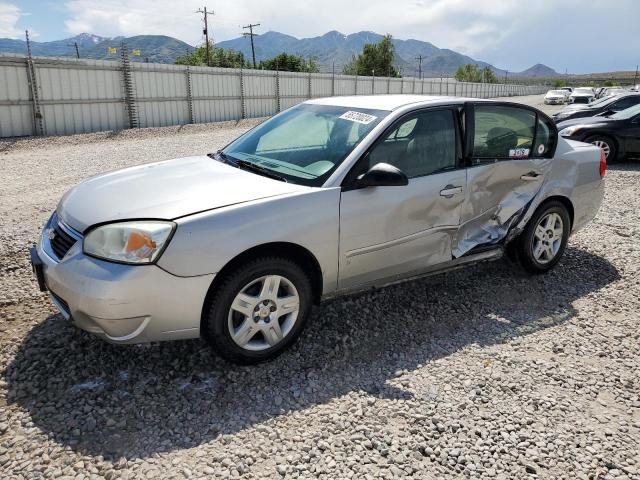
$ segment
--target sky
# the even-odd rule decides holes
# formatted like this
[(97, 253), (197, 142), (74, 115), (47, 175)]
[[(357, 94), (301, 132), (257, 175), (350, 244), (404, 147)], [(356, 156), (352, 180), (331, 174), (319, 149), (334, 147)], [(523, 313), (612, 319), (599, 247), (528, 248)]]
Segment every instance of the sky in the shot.
[(537, 63), (543, 63), (562, 73), (584, 73), (634, 69), (640, 61), (640, 0), (446, 0), (334, 0), (312, 1), (288, 0), (216, 0), (206, 5), (206, 0), (72, 0), (66, 1), (30, 0), (0, 0), (0, 37), (23, 38), (27, 27), (36, 41), (58, 40), (86, 32), (107, 37), (146, 34), (162, 34), (174, 37), (193, 45), (202, 42), (202, 16), (194, 12), (205, 5), (215, 11), (209, 19), (215, 42), (238, 37), (246, 23), (260, 23), (257, 33), (274, 30), (301, 38), (318, 36), (334, 29), (347, 34), (364, 30), (391, 34), (396, 38), (428, 41), (439, 47), (452, 49), (511, 71), (523, 70)]

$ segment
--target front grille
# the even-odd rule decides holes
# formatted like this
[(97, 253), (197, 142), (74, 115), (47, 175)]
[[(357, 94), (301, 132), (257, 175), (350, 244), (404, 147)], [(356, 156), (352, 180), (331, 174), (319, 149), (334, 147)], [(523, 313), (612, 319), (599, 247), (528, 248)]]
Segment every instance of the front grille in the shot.
[(77, 240), (63, 229), (60, 225), (57, 215), (54, 215), (51, 221), (50, 228), (48, 236), (52, 250), (59, 259), (62, 259), (76, 242)]

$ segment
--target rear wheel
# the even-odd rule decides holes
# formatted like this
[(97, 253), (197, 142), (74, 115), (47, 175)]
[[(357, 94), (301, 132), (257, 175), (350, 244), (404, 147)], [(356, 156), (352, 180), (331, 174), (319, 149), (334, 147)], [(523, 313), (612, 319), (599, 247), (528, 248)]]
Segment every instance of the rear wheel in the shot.
[(535, 213), (513, 246), (519, 262), (525, 270), (531, 273), (542, 273), (546, 272), (555, 266), (562, 256), (567, 244), (571, 228), (569, 215), (565, 206), (560, 201), (551, 201), (542, 205)]
[(274, 257), (251, 260), (226, 277), (213, 294), (208, 303), (208, 311), (203, 321), (203, 332), (205, 337), (220, 356), (234, 363), (243, 364), (251, 364), (275, 358), (293, 343), (299, 336), (311, 310), (312, 296), (311, 282), (302, 269), (295, 263), (287, 259)]
[(601, 136), (592, 136), (585, 139), (585, 143), (590, 143), (602, 149), (605, 154), (606, 159), (608, 163), (614, 163), (618, 160), (617, 157), (617, 148), (615, 142), (610, 138), (605, 136)]

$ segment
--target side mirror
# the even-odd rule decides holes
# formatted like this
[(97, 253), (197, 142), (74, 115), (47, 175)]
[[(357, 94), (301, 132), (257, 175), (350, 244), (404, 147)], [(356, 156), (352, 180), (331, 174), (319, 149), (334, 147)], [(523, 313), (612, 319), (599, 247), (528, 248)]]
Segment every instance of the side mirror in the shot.
[(358, 187), (393, 186), (404, 186), (408, 184), (408, 178), (401, 170), (387, 163), (378, 163), (370, 168), (367, 172), (357, 177), (355, 185)]

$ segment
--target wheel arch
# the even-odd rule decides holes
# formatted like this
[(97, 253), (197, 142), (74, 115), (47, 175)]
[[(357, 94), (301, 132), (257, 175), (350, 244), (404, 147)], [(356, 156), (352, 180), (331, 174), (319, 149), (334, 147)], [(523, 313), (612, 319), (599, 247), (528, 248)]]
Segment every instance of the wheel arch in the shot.
[[(603, 137), (610, 140), (615, 148), (616, 154), (618, 158), (625, 154), (622, 144), (617, 136), (607, 132), (601, 133), (595, 132), (597, 133), (590, 133), (584, 137), (584, 143), (591, 143), (589, 140), (595, 137)], [(616, 158), (611, 160), (607, 160), (610, 161), (615, 162)]]
[(272, 242), (252, 247), (237, 255), (223, 266), (215, 276), (209, 288), (203, 304), (202, 313), (202, 321), (204, 320), (210, 300), (213, 294), (228, 274), (241, 265), (257, 258), (269, 256), (279, 256), (293, 261), (299, 265), (309, 276), (312, 284), (313, 298), (315, 304), (319, 304), (322, 296), (323, 288), (323, 280), (322, 271), (319, 263), (315, 256), (306, 248), (298, 244), (287, 242)]
[(568, 212), (571, 224), (571, 231), (573, 228), (575, 215), (575, 211), (574, 206), (572, 202), (568, 197), (561, 195), (553, 195), (546, 198), (540, 203), (536, 209), (536, 211), (540, 209), (550, 202), (554, 201), (558, 201), (564, 205)]

